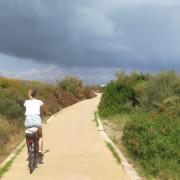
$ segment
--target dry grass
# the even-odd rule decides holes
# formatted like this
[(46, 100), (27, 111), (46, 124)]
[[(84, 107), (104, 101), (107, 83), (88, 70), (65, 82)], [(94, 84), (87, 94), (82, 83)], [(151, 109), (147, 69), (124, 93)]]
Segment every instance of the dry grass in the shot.
[(19, 144), (23, 137), (24, 136), (23, 131), (22, 129), (17, 130), (17, 125), (11, 123), (5, 119), (1, 117), (0, 120), (0, 165), (6, 157), (13, 151), (15, 147)]

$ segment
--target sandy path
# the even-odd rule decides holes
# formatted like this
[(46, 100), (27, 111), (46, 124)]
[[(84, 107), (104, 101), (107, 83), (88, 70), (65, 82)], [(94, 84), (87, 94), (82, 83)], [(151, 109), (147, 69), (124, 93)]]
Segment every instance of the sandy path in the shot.
[(94, 119), (94, 112), (96, 109), (99, 102), (100, 96), (93, 99), (82, 101), (76, 104), (66, 108), (59, 112), (55, 118), (46, 125), (45, 124), (44, 129), (45, 149), (51, 150), (44, 155), (44, 164), (38, 165), (38, 167), (33, 174), (29, 174), (27, 166), (26, 157), (27, 157), (26, 148), (24, 148), (20, 155), (17, 157), (9, 171), (1, 178), (4, 180), (49, 180), (123, 180), (128, 179), (124, 173), (121, 166), (117, 163), (112, 154), (106, 146), (105, 143), (97, 129), (95, 124), (92, 120)]

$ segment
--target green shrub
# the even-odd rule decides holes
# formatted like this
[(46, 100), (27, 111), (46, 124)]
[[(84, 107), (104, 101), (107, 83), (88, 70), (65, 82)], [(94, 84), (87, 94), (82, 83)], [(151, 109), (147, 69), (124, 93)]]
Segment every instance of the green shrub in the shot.
[[(173, 71), (161, 72), (153, 75), (134, 72), (130, 74), (121, 71), (116, 74), (116, 80), (110, 82), (104, 90), (99, 106), (99, 112), (102, 117), (107, 117), (115, 116), (124, 112), (131, 116), (128, 121), (125, 121), (124, 135), (123, 140), (125, 146), (127, 150), (140, 166), (142, 171), (149, 175), (151, 175), (160, 179), (178, 179), (180, 170), (179, 168), (180, 158), (179, 150), (180, 144), (178, 140), (180, 131), (180, 74)], [(114, 124), (121, 132), (123, 128), (118, 125), (124, 122), (119, 118), (119, 122), (114, 122), (112, 117), (108, 120)], [(133, 108), (135, 104), (137, 106)]]
[(131, 99), (132, 101), (134, 97), (134, 93), (133, 89), (125, 85), (115, 81), (111, 81), (105, 88), (102, 96), (101, 101), (98, 108), (99, 108), (99, 112), (100, 116), (104, 117), (109, 116), (120, 113), (130, 111), (131, 105)]
[(178, 176), (180, 159), (179, 149), (180, 145), (179, 137), (180, 129), (180, 120), (178, 116), (171, 117), (164, 113), (162, 114), (152, 113), (145, 113), (142, 111), (136, 111), (131, 114), (131, 120), (127, 122), (125, 127), (123, 141), (128, 150), (133, 156), (136, 161), (143, 167), (147, 174), (150, 174), (156, 177), (159, 177), (163, 179), (169, 179), (174, 178), (175, 180)]
[(67, 92), (71, 95), (75, 96), (79, 98), (82, 98), (83, 96), (83, 86), (82, 81), (81, 81), (78, 79), (74, 77), (66, 77), (66, 78), (60, 81), (57, 81), (57, 85), (56, 83), (57, 88), (63, 90)]
[(93, 98), (95, 95), (93, 91), (93, 87), (85, 86), (82, 81), (78, 79), (75, 77), (65, 77), (65, 79), (56, 82), (56, 86), (58, 90), (63, 91), (67, 93), (72, 96), (73, 96), (78, 99), (86, 99)]
[(170, 114), (171, 116), (171, 114), (176, 115), (180, 117), (180, 96), (171, 96), (165, 99), (164, 100), (162, 103), (164, 107), (164, 111)]
[(95, 97), (95, 95), (93, 91), (90, 87), (85, 87), (84, 90), (83, 94), (85, 95), (83, 96), (87, 99), (91, 99), (89, 98)]
[(172, 71), (167, 71), (169, 72), (162, 72), (156, 75), (149, 80), (145, 85), (143, 90), (139, 95), (139, 100), (144, 109), (148, 110), (151, 109), (157, 108), (157, 104), (161, 103), (167, 98), (171, 96), (180, 96), (180, 77), (176, 72)]
[(18, 119), (19, 117), (23, 117), (24, 110), (22, 105), (21, 107), (17, 102), (12, 99), (8, 98), (3, 98), (5, 99), (1, 99), (0, 104), (0, 114), (4, 116), (9, 119)]
[(132, 88), (135, 86), (136, 86), (137, 83), (146, 81), (150, 79), (151, 77), (151, 75), (149, 74), (145, 74), (134, 71), (129, 74), (125, 73), (125, 71), (119, 71), (115, 73), (116, 77), (116, 81), (120, 83), (121, 84), (123, 84)]

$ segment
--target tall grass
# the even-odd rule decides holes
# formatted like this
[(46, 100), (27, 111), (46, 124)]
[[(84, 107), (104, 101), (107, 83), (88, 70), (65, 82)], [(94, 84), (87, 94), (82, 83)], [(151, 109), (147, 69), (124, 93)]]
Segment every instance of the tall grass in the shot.
[(23, 121), (13, 121), (13, 122), (3, 117), (0, 117), (0, 164), (6, 156), (7, 155), (14, 149), (16, 145), (20, 142), (24, 135), (23, 132)]
[(0, 147), (4, 146), (2, 145), (4, 144), (10, 140), (10, 136), (16, 133), (16, 129), (14, 125), (9, 122), (5, 119), (4, 118), (0, 118)]

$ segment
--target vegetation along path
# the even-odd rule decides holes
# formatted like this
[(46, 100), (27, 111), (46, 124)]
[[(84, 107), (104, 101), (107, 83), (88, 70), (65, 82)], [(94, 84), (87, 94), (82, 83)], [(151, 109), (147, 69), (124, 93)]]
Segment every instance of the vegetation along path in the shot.
[(37, 180), (41, 179), (58, 180), (125, 180), (129, 178), (127, 176), (112, 154), (106, 146), (105, 143), (100, 134), (97, 130), (96, 125), (92, 120), (94, 119), (94, 113), (99, 103), (100, 99), (100, 94), (96, 98), (82, 101), (76, 104), (66, 108), (61, 111), (50, 121), (44, 127), (44, 135), (45, 143), (44, 147), (48, 150), (44, 157), (43, 164), (38, 165), (38, 168), (32, 173), (34, 174), (29, 174), (26, 159), (28, 154), (25, 147), (22, 152), (17, 157), (10, 168), (8, 172), (6, 172), (2, 178), (4, 180), (17, 180), (21, 179), (30, 180)]

